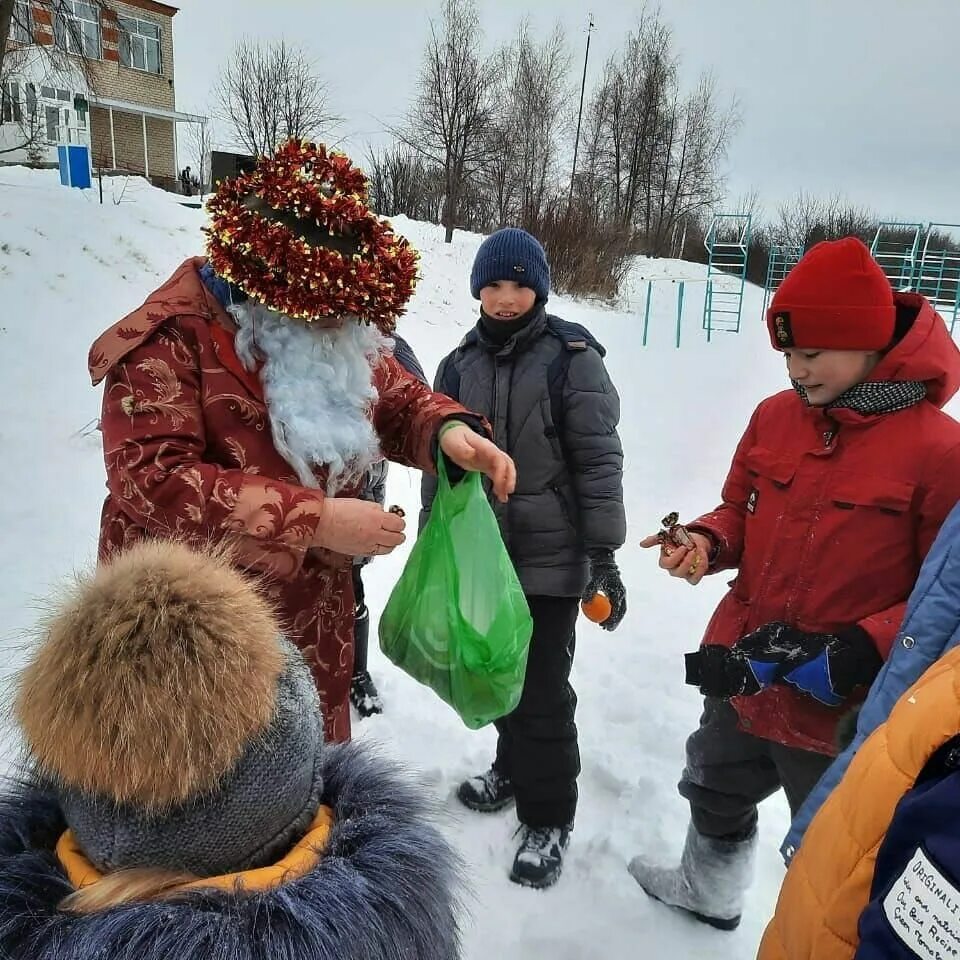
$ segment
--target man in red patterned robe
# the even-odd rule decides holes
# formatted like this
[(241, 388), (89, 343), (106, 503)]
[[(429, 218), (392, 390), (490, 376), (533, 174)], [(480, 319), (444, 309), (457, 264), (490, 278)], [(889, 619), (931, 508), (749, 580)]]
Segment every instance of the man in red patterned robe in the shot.
[(327, 739), (350, 739), (349, 703), (354, 611), (351, 577), (352, 557), (390, 553), (404, 538), (404, 519), (358, 497), (366, 469), (381, 457), (431, 472), (441, 454), (454, 466), (486, 472), (501, 500), (512, 492), (516, 474), (511, 459), (490, 442), (486, 423), (409, 375), (392, 356), (389, 334), (415, 283), (416, 253), (366, 208), (364, 176), (342, 155), (327, 153), (323, 146), (293, 140), (247, 175), (223, 183), (209, 206), (208, 257), (188, 259), (145, 303), (99, 337), (88, 361), (94, 385), (104, 381), (102, 425), (108, 488), (100, 534), (101, 558), (141, 538), (173, 538), (225, 543), (241, 566), (260, 575), (289, 635), (305, 654), (323, 700)]

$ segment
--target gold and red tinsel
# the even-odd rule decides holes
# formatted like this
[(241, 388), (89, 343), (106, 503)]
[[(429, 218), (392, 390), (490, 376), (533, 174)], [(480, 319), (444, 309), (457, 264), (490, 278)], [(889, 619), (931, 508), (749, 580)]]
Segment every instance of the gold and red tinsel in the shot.
[[(257, 301), (282, 314), (307, 321), (349, 315), (373, 324), (389, 335), (414, 290), (417, 278), (418, 255), (405, 238), (395, 235), (389, 223), (376, 216), (367, 205), (366, 176), (346, 156), (309, 141), (290, 140), (271, 157), (261, 158), (252, 172), (222, 181), (207, 207), (210, 217), (207, 245), (209, 259), (215, 271)], [(243, 201), (255, 193), (274, 209), (313, 223), (332, 234), (356, 238), (359, 245), (356, 254), (345, 254), (321, 245), (313, 246), (287, 226), (245, 207)]]

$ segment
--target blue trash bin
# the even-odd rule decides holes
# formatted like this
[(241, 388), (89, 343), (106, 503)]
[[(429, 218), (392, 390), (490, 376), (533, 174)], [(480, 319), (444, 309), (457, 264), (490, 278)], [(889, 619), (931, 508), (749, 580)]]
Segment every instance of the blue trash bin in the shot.
[(66, 186), (83, 189), (90, 188), (92, 184), (90, 152), (90, 148), (85, 145), (62, 144), (58, 146), (58, 154), (61, 183)]

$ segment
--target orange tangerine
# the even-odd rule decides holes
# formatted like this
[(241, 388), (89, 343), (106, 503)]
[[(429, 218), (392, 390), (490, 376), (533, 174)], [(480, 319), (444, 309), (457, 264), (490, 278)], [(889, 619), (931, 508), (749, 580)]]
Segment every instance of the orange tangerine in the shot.
[(609, 599), (602, 593), (597, 592), (588, 600), (582, 601), (581, 608), (585, 616), (592, 621), (596, 623), (601, 623), (607, 620), (610, 616), (612, 612), (612, 606)]

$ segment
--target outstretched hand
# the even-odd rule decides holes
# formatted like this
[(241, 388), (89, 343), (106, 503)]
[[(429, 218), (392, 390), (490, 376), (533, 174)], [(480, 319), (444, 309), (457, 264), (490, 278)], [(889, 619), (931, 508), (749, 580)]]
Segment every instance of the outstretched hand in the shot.
[(478, 434), (465, 424), (456, 424), (444, 430), (439, 440), (440, 449), (453, 463), (465, 470), (482, 472), (491, 480), (494, 492), (500, 502), (505, 502), (514, 491), (516, 484), (516, 468), (513, 459), (488, 439)]
[(697, 585), (708, 571), (710, 554), (713, 547), (711, 540), (703, 534), (690, 532), (689, 536), (694, 545), (693, 547), (676, 546), (663, 542), (659, 535), (650, 535), (639, 543), (642, 548), (660, 547), (659, 567), (668, 571), (671, 576), (685, 579), (691, 585)]

